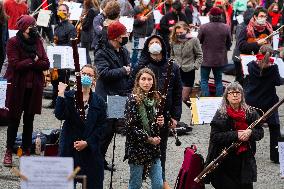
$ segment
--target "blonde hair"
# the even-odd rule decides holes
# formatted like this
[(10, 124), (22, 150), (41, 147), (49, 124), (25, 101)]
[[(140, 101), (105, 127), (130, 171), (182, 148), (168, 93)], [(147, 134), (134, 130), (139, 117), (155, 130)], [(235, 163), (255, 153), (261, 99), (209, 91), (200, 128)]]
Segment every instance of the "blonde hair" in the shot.
[(170, 35), (170, 42), (171, 44), (179, 42), (177, 40), (176, 34), (176, 30), (179, 29), (183, 28), (184, 29), (188, 32), (190, 31), (190, 27), (185, 23), (187, 22), (182, 21), (178, 21), (180, 22), (177, 22), (174, 26), (172, 31)]
[(135, 81), (134, 83), (134, 87), (132, 93), (134, 95), (137, 102), (139, 105), (142, 102), (146, 95), (145, 94), (139, 84), (140, 76), (141, 78), (142, 74), (146, 73), (152, 76), (153, 80), (153, 84), (151, 88), (148, 93), (148, 97), (152, 98), (158, 101), (159, 101), (160, 97), (159, 93), (156, 91), (157, 85), (157, 83), (156, 78), (154, 73), (151, 69), (147, 68), (142, 68), (136, 75)]

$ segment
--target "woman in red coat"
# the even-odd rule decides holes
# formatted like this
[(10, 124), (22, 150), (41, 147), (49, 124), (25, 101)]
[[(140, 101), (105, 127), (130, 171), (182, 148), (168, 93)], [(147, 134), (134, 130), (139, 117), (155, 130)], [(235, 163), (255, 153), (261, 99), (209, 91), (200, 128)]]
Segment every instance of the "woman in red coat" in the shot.
[(23, 119), (23, 134), (22, 138), (23, 140), (22, 147), (25, 155), (29, 155), (32, 139), (34, 115), (41, 113), (42, 99), (44, 80), (43, 71), (49, 69), (49, 62), (41, 40), (36, 27), (36, 20), (32, 17), (28, 15), (22, 15), (17, 22), (17, 26), (19, 29), (15, 37), (8, 40), (7, 46), (8, 68), (5, 76), (9, 84), (7, 88), (6, 101), (6, 106), (9, 110), (9, 121), (7, 133), (7, 142), (6, 146), (7, 148), (4, 159), (4, 165), (8, 166), (12, 166), (12, 149), (17, 133), (22, 113), (24, 112)]

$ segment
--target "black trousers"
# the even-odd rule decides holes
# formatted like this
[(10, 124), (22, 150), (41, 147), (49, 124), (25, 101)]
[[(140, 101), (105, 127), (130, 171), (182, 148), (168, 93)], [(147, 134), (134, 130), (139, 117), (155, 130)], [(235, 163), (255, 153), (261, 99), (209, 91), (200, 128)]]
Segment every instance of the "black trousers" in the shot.
[(244, 75), (242, 69), (241, 61), (234, 61), (235, 69), (236, 74), (235, 77), (235, 81), (239, 82), (243, 87), (244, 79)]
[[(23, 113), (24, 111), (23, 120), (23, 125), (22, 144), (22, 148), (25, 150), (30, 149), (32, 144), (32, 136), (33, 128), (34, 114), (31, 114), (27, 113), (28, 107), (31, 102), (32, 104), (31, 93), (32, 93), (31, 89), (27, 90), (26, 91), (24, 97), (24, 104)], [(21, 116), (14, 118), (10, 118), (9, 120), (7, 132), (7, 138), (6, 145), (7, 149), (12, 149), (14, 145), (18, 130), (18, 128), (20, 124)]]
[(164, 127), (160, 129), (160, 136), (161, 140), (160, 144), (161, 158), (162, 174), (163, 181), (166, 181), (165, 175), (165, 171), (166, 157), (167, 144), (169, 133), (169, 129), (167, 125), (165, 126)]
[(278, 146), (278, 141), (281, 135), (280, 130), (280, 124), (269, 124), (270, 141), (270, 160), (277, 163), (279, 162), (279, 154), (277, 146)]
[(111, 142), (115, 132), (116, 132), (116, 123), (119, 121), (116, 119), (108, 119), (107, 122), (107, 126), (104, 128), (102, 137), (101, 142), (101, 152), (103, 156), (105, 163), (106, 164), (105, 156), (109, 146)]

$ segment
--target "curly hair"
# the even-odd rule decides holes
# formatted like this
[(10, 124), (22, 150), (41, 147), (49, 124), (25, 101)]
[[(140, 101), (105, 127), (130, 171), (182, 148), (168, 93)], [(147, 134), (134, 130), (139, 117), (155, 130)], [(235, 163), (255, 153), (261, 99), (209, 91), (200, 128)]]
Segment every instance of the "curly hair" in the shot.
[(134, 83), (134, 87), (132, 93), (134, 95), (138, 105), (139, 104), (140, 104), (146, 96), (139, 84), (140, 76), (141, 78), (142, 74), (146, 73), (152, 76), (153, 80), (153, 84), (151, 88), (148, 93), (148, 97), (151, 98), (152, 98), (159, 102), (160, 98), (160, 96), (158, 92), (157, 91), (157, 83), (155, 75), (151, 69), (147, 68), (142, 68), (136, 75), (135, 81)]
[(118, 2), (116, 1), (111, 1), (107, 3), (104, 9), (105, 14), (107, 19), (115, 20), (115, 19), (119, 17), (120, 13), (120, 6)]
[(176, 30), (179, 29), (183, 28), (184, 29), (188, 32), (190, 31), (190, 29), (188, 25), (183, 21), (178, 21), (180, 22), (177, 22), (174, 26), (172, 31), (170, 35), (170, 42), (171, 44), (179, 42), (177, 40), (176, 34)]

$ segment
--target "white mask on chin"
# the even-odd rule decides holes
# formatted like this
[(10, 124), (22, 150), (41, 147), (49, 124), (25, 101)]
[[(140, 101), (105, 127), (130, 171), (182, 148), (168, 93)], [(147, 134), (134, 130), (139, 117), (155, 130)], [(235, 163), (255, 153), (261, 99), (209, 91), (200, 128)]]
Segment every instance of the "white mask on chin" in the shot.
[(266, 18), (259, 18), (255, 21), (260, 25), (264, 25), (266, 22)]
[(161, 45), (157, 43), (154, 43), (150, 45), (149, 48), (149, 52), (152, 54), (156, 55), (161, 53), (162, 49)]

